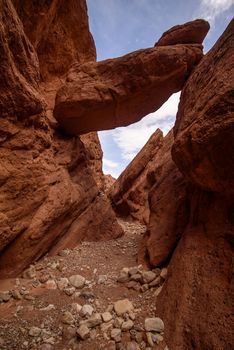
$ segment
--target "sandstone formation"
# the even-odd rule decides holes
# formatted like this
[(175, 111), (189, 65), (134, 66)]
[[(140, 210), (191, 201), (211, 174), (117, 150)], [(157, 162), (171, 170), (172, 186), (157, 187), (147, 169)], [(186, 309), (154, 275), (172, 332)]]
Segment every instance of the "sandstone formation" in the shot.
[(163, 134), (158, 128), (145, 145), (121, 174), (109, 191), (108, 195), (117, 214), (122, 217), (126, 217), (134, 219), (146, 224), (148, 223), (149, 217), (148, 194), (150, 190), (155, 182), (155, 177), (156, 159), (163, 142)]
[(174, 160), (185, 177), (205, 190), (221, 193), (230, 196), (234, 196), (234, 155), (233, 151), (234, 147), (234, 100), (233, 96), (234, 92), (234, 37), (233, 33), (234, 29), (234, 21), (232, 21), (225, 33), (202, 61), (190, 78), (182, 93), (179, 110), (175, 126), (175, 141), (172, 154)]
[(14, 4), (19, 16), (23, 23), (26, 35), (34, 46), (37, 52), (40, 64), (40, 73), (43, 79), (46, 80), (60, 76), (66, 73), (70, 65), (75, 61), (82, 63), (96, 59), (96, 51), (93, 39), (89, 31), (87, 12), (87, 8), (85, 0), (42, 0), (38, 1), (24, 0), (22, 5), (22, 0), (12, 0)]
[(155, 45), (156, 46), (164, 46), (182, 44), (202, 44), (203, 41), (208, 32), (210, 27), (209, 23), (201, 19), (196, 19), (198, 20), (191, 21), (184, 24), (175, 26), (170, 29), (164, 33)]
[(113, 176), (109, 174), (105, 174), (104, 177), (104, 188), (106, 192), (110, 189), (115, 182), (116, 180)]
[(151, 48), (134, 52), (118, 58), (97, 62), (91, 62), (83, 64), (74, 64), (68, 74), (66, 83), (58, 92), (54, 111), (54, 115), (62, 128), (69, 134), (74, 135), (86, 133), (92, 131), (110, 129), (121, 126), (125, 126), (137, 121), (146, 115), (156, 110), (175, 92), (181, 90), (188, 76), (193, 68), (201, 59), (203, 55), (201, 45), (197, 44), (191, 45), (176, 45), (163, 47)]
[(105, 178), (102, 169), (102, 162), (103, 154), (98, 136), (96, 132), (92, 132), (81, 136), (80, 138), (84, 145), (86, 149), (87, 159), (88, 162), (93, 174), (93, 176), (100, 190), (104, 190), (104, 186)]
[[(42, 101), (37, 91), (39, 79), (38, 59), (33, 47), (27, 38), (24, 33), (22, 24), (17, 17), (15, 10), (10, 1), (4, 0), (0, 2), (0, 19), (1, 25), (0, 30), (1, 44), (0, 48), (1, 64), (0, 87), (0, 108), (1, 124), (4, 123), (5, 133), (3, 129), (1, 138), (6, 139), (4, 138), (10, 137), (11, 132), (8, 132), (7, 121), (6, 116), (22, 118), (28, 117), (36, 114), (42, 112)], [(15, 61), (15, 56), (18, 59)]]
[[(72, 245), (84, 238), (89, 226), (93, 224), (95, 228), (90, 231), (89, 239), (108, 238), (112, 235), (116, 237), (122, 234), (122, 230), (118, 225), (113, 212), (106, 198), (98, 196), (99, 190), (90, 167), (92, 151), (87, 149), (78, 137), (66, 137), (57, 129), (56, 122), (52, 116), (53, 102), (55, 98), (55, 92), (61, 81), (57, 79), (50, 82), (45, 81), (38, 86), (40, 74), (36, 52), (24, 33), (22, 25), (12, 5), (10, 0), (3, 0), (0, 5), (1, 19), (1, 29), (0, 43), (2, 62), (0, 69), (1, 91), (1, 115), (0, 182), (1, 189), (0, 204), (1, 215), (0, 220), (0, 277), (15, 276), (31, 263), (50, 250), (56, 251), (56, 246), (64, 235), (68, 246)], [(88, 51), (86, 42), (79, 43), (83, 59), (94, 57), (95, 48), (92, 44)], [(53, 1), (53, 11), (59, 11), (53, 15), (58, 19), (60, 6), (74, 2), (59, 1), (59, 7), (57, 2)], [(43, 54), (40, 58), (40, 66), (43, 72), (49, 61), (43, 61)], [(69, 43), (71, 39), (66, 31), (67, 41), (57, 42), (57, 46)], [(19, 1), (17, 9), (20, 13), (24, 13), (24, 8)], [(83, 27), (84, 33), (78, 34), (85, 37), (90, 34)], [(22, 15), (26, 27), (29, 20), (27, 16)], [(33, 37), (32, 30), (38, 28), (36, 23), (29, 31)], [(81, 17), (85, 17), (87, 13), (83, 12)]]
[(172, 130), (161, 140), (161, 146), (153, 159), (151, 173), (154, 180), (154, 184), (148, 192), (148, 196), (147, 200), (150, 212), (149, 217), (149, 221), (146, 234), (143, 240), (141, 249), (139, 253), (139, 259), (148, 258), (151, 265), (156, 266), (160, 266), (168, 262), (188, 222), (189, 216), (189, 202), (187, 196), (187, 186), (183, 177), (177, 168), (171, 157), (171, 149), (173, 142), (173, 132)]
[(234, 206), (233, 185), (233, 157), (234, 123), (233, 94), (234, 90), (233, 71), (234, 43), (234, 21), (232, 21), (222, 36), (196, 68), (188, 80), (183, 90), (175, 127), (175, 141), (172, 154), (176, 164), (190, 183), (189, 200), (190, 216), (181, 238), (170, 262), (167, 282), (159, 298), (158, 309), (159, 315), (164, 315), (166, 338), (169, 347), (176, 350), (199, 349), (231, 349), (233, 345), (233, 327), (234, 321), (232, 313), (233, 307), (233, 245), (234, 229), (233, 210)]

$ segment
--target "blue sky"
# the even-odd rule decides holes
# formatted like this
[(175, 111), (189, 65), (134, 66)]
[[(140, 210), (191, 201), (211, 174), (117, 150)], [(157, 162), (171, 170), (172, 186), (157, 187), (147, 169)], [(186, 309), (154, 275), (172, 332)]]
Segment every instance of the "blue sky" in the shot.
[[(204, 51), (206, 52), (210, 49), (226, 27), (234, 15), (234, 0), (87, 0), (90, 28), (96, 44), (98, 60), (121, 56), (129, 52), (143, 48), (152, 47), (162, 34), (165, 31), (175, 25), (184, 23), (197, 18), (202, 18), (206, 19), (210, 22), (211, 28), (204, 42)], [(112, 130), (99, 132), (99, 136), (104, 154), (103, 163), (104, 173), (109, 173), (117, 177), (147, 141), (153, 132), (159, 127), (165, 135), (174, 124), (180, 93), (177, 93), (172, 96), (159, 110), (145, 117), (139, 122), (123, 128), (119, 128)]]

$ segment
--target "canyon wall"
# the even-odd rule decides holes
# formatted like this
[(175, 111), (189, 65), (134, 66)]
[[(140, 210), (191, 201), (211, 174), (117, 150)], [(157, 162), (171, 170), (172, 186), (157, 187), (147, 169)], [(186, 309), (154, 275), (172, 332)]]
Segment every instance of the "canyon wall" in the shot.
[[(1, 168), (0, 197), (1, 216), (0, 221), (1, 230), (0, 243), (0, 277), (17, 276), (24, 268), (47, 252), (51, 251), (55, 252), (64, 247), (74, 246), (82, 239), (104, 239), (121, 235), (122, 231), (105, 196), (99, 197), (99, 189), (94, 178), (91, 163), (97, 153), (97, 171), (100, 172), (101, 151), (94, 152), (92, 138), (96, 138), (95, 134), (89, 138), (90, 147), (87, 142), (82, 142), (79, 137), (70, 137), (62, 133), (53, 117), (52, 113), (56, 90), (61, 84), (63, 68), (60, 72), (60, 63), (66, 70), (69, 64), (81, 57), (82, 61), (95, 60), (95, 47), (87, 25), (86, 2), (66, 1), (25, 2), (23, 7), (21, 2), (15, 2), (21, 21), (10, 0), (3, 0), (0, 5), (1, 27), (0, 49), (1, 53), (0, 79), (1, 99), (0, 103), (1, 119), (0, 127), (1, 133), (0, 163)], [(71, 58), (58, 53), (68, 49), (67, 44), (71, 48), (70, 53), (77, 52)], [(72, 26), (73, 32), (66, 28), (70, 26), (71, 17), (79, 26)], [(73, 13), (74, 6), (81, 6), (80, 12)], [(44, 26), (51, 14), (51, 26)], [(50, 51), (46, 50), (47, 45), (52, 48), (57, 45), (57, 49)], [(61, 29), (64, 37), (60, 38), (57, 26)], [(57, 56), (65, 60), (56, 62)], [(56, 60), (52, 70), (50, 63)], [(37, 13), (45, 19), (41, 21)], [(25, 32), (30, 36), (31, 44)], [(42, 6), (39, 12), (37, 6)], [(78, 30), (77, 37), (74, 30)], [(32, 16), (28, 16), (28, 10)], [(76, 40), (80, 36), (81, 40)]]
[[(172, 157), (188, 184), (189, 216), (187, 223), (180, 233), (181, 238), (172, 256), (169, 266), (168, 278), (158, 301), (158, 313), (163, 317), (166, 324), (166, 337), (169, 347), (176, 350), (199, 349), (231, 349), (233, 345), (233, 328), (234, 320), (232, 312), (233, 308), (233, 254), (234, 222), (233, 218), (234, 200), (233, 192), (234, 164), (233, 152), (234, 146), (234, 47), (234, 19), (218, 41), (195, 69), (183, 88), (174, 130), (175, 139), (172, 149)], [(177, 202), (176, 197), (172, 201)]]

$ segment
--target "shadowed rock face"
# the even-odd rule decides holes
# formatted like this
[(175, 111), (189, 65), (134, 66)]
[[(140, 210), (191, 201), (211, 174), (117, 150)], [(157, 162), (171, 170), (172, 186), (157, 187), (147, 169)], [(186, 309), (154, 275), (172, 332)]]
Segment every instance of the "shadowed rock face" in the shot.
[(159, 299), (157, 310), (164, 319), (166, 325), (165, 333), (169, 348), (177, 350), (198, 349), (204, 350), (223, 349), (231, 349), (233, 345), (233, 277), (233, 253), (234, 223), (233, 215), (234, 201), (233, 189), (234, 167), (233, 155), (234, 125), (233, 103), (234, 83), (233, 77), (234, 39), (234, 21), (232, 21), (221, 37), (192, 73), (183, 89), (175, 126), (175, 140), (172, 150), (173, 159), (183, 174), (190, 182), (188, 194), (190, 213), (188, 222), (184, 229), (180, 240), (170, 262), (168, 278)]
[(155, 154), (151, 167), (151, 173), (154, 179), (153, 184), (148, 192), (149, 220), (146, 234), (142, 242), (142, 246), (139, 253), (139, 260), (143, 260), (144, 257), (148, 259), (150, 264), (154, 266), (160, 266), (168, 262), (188, 222), (189, 216), (189, 203), (187, 195), (187, 185), (182, 175), (171, 158), (171, 148), (174, 140), (173, 135), (173, 129), (161, 140), (160, 147)]
[(198, 19), (193, 21), (185, 23), (185, 24), (175, 26), (170, 29), (164, 33), (155, 45), (156, 46), (164, 46), (180, 44), (202, 44), (203, 41), (208, 32), (210, 27), (209, 23), (201, 19)]
[[(0, 29), (0, 49), (2, 61), (0, 67), (0, 89), (1, 94), (0, 103), (1, 108), (0, 125), (0, 254), (0, 277), (6, 277), (17, 276), (23, 269), (49, 251), (54, 252), (60, 248), (73, 246), (83, 239), (106, 239), (112, 237), (117, 237), (122, 234), (122, 230), (117, 223), (115, 216), (106, 197), (98, 197), (99, 189), (95, 181), (91, 165), (95, 157), (93, 141), (96, 135), (90, 136), (85, 147), (79, 137), (66, 137), (56, 129), (56, 122), (51, 115), (54, 104), (56, 88), (61, 85), (60, 79), (49, 81), (39, 82), (40, 73), (36, 51), (29, 42), (23, 30), (23, 26), (9, 0), (3, 0), (0, 5), (1, 24)], [(85, 42), (82, 53), (84, 59), (86, 53), (88, 61), (95, 50), (94, 45), (88, 50)], [(47, 62), (43, 63), (41, 55), (40, 67), (46, 67)], [(34, 19), (34, 11), (30, 19), (26, 17), (26, 22)], [(64, 236), (64, 243), (59, 243)], [(82, 16), (86, 16), (85, 11)]]
[(175, 126), (175, 142), (172, 151), (172, 155), (174, 160), (185, 177), (205, 190), (222, 193), (228, 196), (234, 196), (234, 113), (234, 19), (223, 35), (216, 44), (204, 58), (190, 78), (183, 89)]
[(146, 49), (134, 52), (119, 58), (107, 60), (95, 63), (93, 62), (81, 65), (77, 64), (72, 67), (68, 74), (66, 83), (58, 92), (54, 111), (54, 115), (62, 128), (69, 134), (74, 135), (86, 133), (92, 131), (110, 129), (121, 126), (125, 126), (137, 121), (146, 115), (156, 110), (175, 92), (181, 90), (187, 78), (194, 67), (201, 59), (203, 55), (201, 45), (178, 45)]
[[(2, 0), (0, 4), (0, 35), (1, 39), (0, 48), (1, 65), (0, 84), (0, 113), (1, 123), (4, 122), (5, 126), (5, 133), (8, 133), (6, 124), (6, 120), (2, 120), (7, 116), (15, 116), (23, 118), (42, 112), (42, 103), (41, 98), (37, 92), (39, 79), (39, 67), (37, 55), (33, 47), (24, 33), (22, 24), (16, 14), (15, 10), (10, 1)], [(17, 61), (14, 60), (17, 55)]]
[(92, 36), (89, 31), (86, 0), (42, 0), (38, 1), (24, 0), (22, 5), (22, 0), (12, 0), (14, 4), (19, 16), (23, 23), (24, 29), (26, 34), (35, 48), (37, 52), (40, 64), (40, 73), (43, 79), (46, 80), (65, 74), (70, 66), (75, 61), (81, 63), (96, 59), (96, 50)]

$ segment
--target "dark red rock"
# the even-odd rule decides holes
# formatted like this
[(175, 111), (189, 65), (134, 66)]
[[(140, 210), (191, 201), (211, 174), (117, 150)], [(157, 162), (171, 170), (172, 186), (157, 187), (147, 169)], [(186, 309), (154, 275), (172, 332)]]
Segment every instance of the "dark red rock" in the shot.
[[(2, 61), (0, 67), (1, 96), (0, 103), (1, 108), (0, 139), (0, 278), (16, 276), (30, 264), (51, 250), (59, 249), (60, 242), (64, 235), (68, 247), (86, 238), (91, 239), (105, 238), (116, 237), (122, 234), (122, 229), (118, 226), (115, 215), (105, 196), (99, 198), (99, 189), (94, 179), (94, 173), (91, 169), (91, 151), (87, 143), (86, 148), (78, 137), (67, 137), (58, 130), (52, 115), (56, 90), (61, 84), (60, 79), (55, 79), (49, 82), (45, 81), (39, 85), (39, 68), (36, 52), (24, 33), (22, 25), (16, 13), (9, 0), (3, 0), (0, 4), (1, 25), (0, 30), (0, 48)], [(83, 60), (86, 53), (89, 60), (95, 50), (93, 46), (87, 51), (87, 43), (84, 43)], [(43, 67), (42, 56), (40, 66)], [(45, 103), (40, 102), (44, 97)]]
[[(0, 86), (0, 113), (1, 123), (7, 123), (2, 119), (7, 116), (23, 118), (40, 113), (43, 110), (41, 98), (37, 91), (39, 79), (39, 67), (37, 55), (33, 47), (24, 33), (22, 24), (18, 18), (14, 8), (9, 0), (2, 0), (0, 3), (0, 35), (1, 39), (0, 50), (1, 63)], [(6, 124), (5, 125), (2, 138), (4, 139), (8, 133)]]
[(182, 44), (202, 44), (202, 43), (208, 32), (210, 28), (210, 26), (208, 22), (202, 19), (196, 19), (198, 20), (191, 21), (181, 25), (177, 25), (173, 27), (164, 33), (155, 45), (155, 47)]
[(37, 51), (40, 64), (40, 72), (44, 81), (65, 74), (72, 63), (76, 61), (80, 63), (96, 60), (96, 51), (94, 42), (89, 30), (86, 0), (42, 0), (38, 1), (24, 0), (22, 5), (22, 0), (13, 0), (14, 4), (19, 16), (23, 23), (25, 32)]
[(190, 77), (185, 86), (182, 93), (174, 131), (175, 131), (175, 142), (172, 151), (173, 158), (179, 168), (186, 178), (206, 190), (222, 193), (228, 196), (234, 195), (234, 96), (234, 19), (219, 40), (203, 59)]
[(162, 140), (162, 144), (153, 160), (153, 165), (152, 170), (154, 177), (154, 184), (151, 188), (148, 194), (149, 208), (149, 221), (147, 227), (147, 231), (142, 244), (145, 248), (140, 250), (139, 259), (142, 261), (145, 256), (153, 266), (160, 266), (168, 262), (182, 235), (189, 219), (189, 202), (187, 194), (187, 186), (183, 177), (177, 168), (171, 157), (171, 148), (174, 140), (173, 135), (173, 129)]
[(165, 323), (165, 337), (169, 348), (177, 350), (198, 349), (206, 350), (219, 349), (232, 349), (234, 340), (233, 333), (234, 318), (232, 313), (234, 296), (233, 279), (234, 205), (233, 187), (234, 169), (233, 153), (234, 127), (233, 101), (234, 85), (233, 75), (234, 41), (234, 21), (232, 21), (221, 37), (196, 68), (189, 78), (183, 90), (175, 127), (175, 142), (172, 149), (173, 158), (181, 171), (188, 180), (190, 189), (188, 194), (190, 213), (188, 222), (184, 230), (170, 262), (167, 280), (157, 304), (157, 311)]
[(190, 72), (203, 56), (202, 52), (201, 45), (177, 45), (175, 46), (159, 47), (142, 50), (131, 53), (122, 57), (98, 62), (91, 62), (81, 65), (76, 63), (69, 72), (66, 83), (58, 92), (55, 105), (54, 115), (62, 128), (69, 134), (74, 135), (86, 133), (92, 131), (111, 129), (120, 126), (125, 126), (137, 121), (146, 115), (156, 110), (175, 92), (181, 90)]

